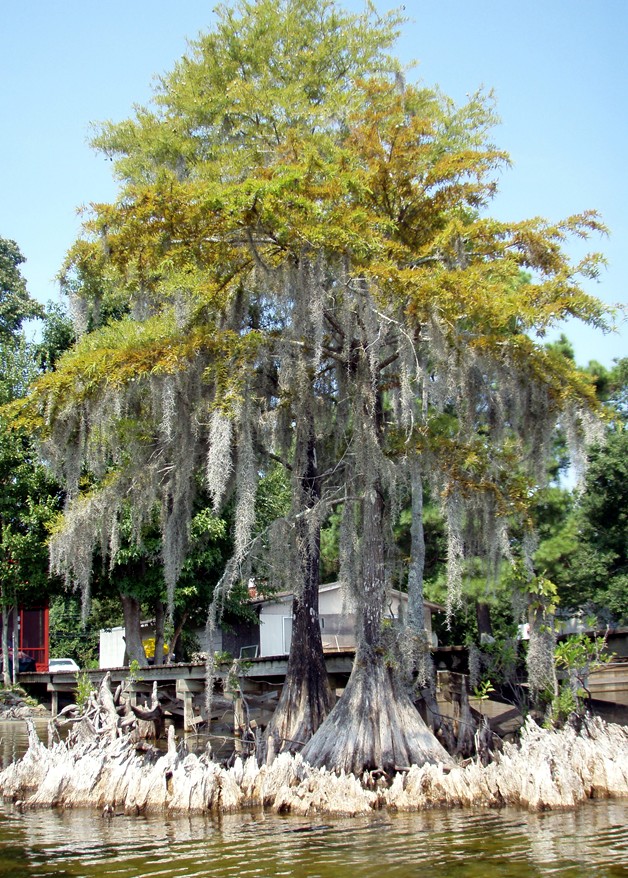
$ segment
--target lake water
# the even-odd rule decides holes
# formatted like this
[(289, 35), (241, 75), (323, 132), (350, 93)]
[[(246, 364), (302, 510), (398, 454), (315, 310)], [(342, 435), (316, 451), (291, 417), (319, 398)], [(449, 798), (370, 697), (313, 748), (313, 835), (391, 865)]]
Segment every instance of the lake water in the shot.
[[(628, 800), (592, 801), (572, 812), (533, 814), (512, 809), (437, 811), (415, 814), (376, 813), (371, 818), (339, 819), (331, 817), (298, 818), (253, 812), (217, 817), (103, 816), (92, 811), (17, 811), (10, 804), (0, 805), (0, 877), (5, 878), (153, 878), (274, 878), (281, 875), (296, 878), (491, 878), (529, 878), (533, 876), (571, 876), (575, 878), (617, 878), (628, 875)], [(20, 751), (23, 745), (23, 724), (0, 723), (2, 760)]]

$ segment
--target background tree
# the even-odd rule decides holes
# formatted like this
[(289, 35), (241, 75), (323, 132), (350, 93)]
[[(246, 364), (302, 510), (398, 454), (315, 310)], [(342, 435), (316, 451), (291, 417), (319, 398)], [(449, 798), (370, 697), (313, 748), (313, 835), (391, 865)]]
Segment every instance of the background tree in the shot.
[(608, 437), (605, 444), (591, 450), (589, 464), (576, 516), (577, 530), (577, 545), (570, 568), (571, 585), (563, 589), (565, 603), (573, 607), (588, 605), (589, 610), (597, 613), (602, 621), (624, 624), (628, 621), (628, 434), (624, 425), (619, 425)]
[[(568, 488), (558, 481), (537, 494), (534, 512), (540, 540), (535, 556), (536, 565), (556, 586), (561, 609), (576, 612), (584, 610), (590, 616), (597, 615), (599, 622), (621, 621), (625, 616), (627, 589), (623, 576), (626, 568), (625, 517), (625, 424), (626, 368), (628, 359), (617, 361), (612, 370), (592, 361), (585, 370), (593, 377), (596, 394), (608, 412), (608, 423), (600, 442), (590, 449), (584, 481)], [(566, 472), (570, 460), (566, 457), (561, 464), (562, 471)], [(557, 455), (565, 455), (564, 445)], [(561, 343), (564, 350), (566, 341), (564, 337)]]
[(14, 241), (0, 237), (0, 335), (3, 341), (12, 340), (21, 329), (24, 322), (30, 319), (43, 316), (43, 307), (28, 294), (26, 283), (19, 266), (25, 262), (25, 258)]
[[(3, 673), (5, 685), (10, 684), (9, 661), (9, 647), (17, 655), (17, 606), (41, 602), (49, 592), (48, 557), (46, 542), (48, 524), (57, 512), (61, 499), (60, 489), (48, 470), (40, 462), (32, 436), (29, 431), (9, 429), (6, 418), (0, 415), (0, 604), (2, 608), (2, 639)], [(0, 238), (0, 406), (23, 395), (39, 369), (36, 345), (27, 341), (22, 326), (28, 319), (44, 316), (44, 309), (30, 297), (19, 268), (25, 259), (13, 241)], [(10, 610), (13, 610), (14, 630), (10, 635), (8, 624)], [(13, 678), (17, 671), (17, 662), (13, 661)]]
[(118, 626), (122, 623), (120, 604), (117, 595), (94, 599), (88, 623), (82, 624), (80, 595), (61, 591), (51, 596), (49, 611), (50, 657), (72, 657), (82, 669), (99, 668), (100, 631)]

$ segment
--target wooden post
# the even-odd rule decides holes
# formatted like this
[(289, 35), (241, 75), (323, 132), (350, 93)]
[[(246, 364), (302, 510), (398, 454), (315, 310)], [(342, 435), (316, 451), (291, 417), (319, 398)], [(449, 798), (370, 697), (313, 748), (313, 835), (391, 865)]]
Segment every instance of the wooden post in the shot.
[(183, 719), (184, 731), (193, 731), (196, 727), (193, 706), (194, 696), (203, 692), (204, 688), (202, 681), (198, 680), (177, 679), (176, 684), (176, 696), (183, 701)]
[(193, 720), (194, 716), (193, 711), (193, 693), (188, 691), (183, 693), (184, 719), (184, 731), (191, 731), (193, 728)]
[(132, 706), (137, 706), (137, 701), (138, 691), (137, 687), (135, 683), (130, 683), (128, 686), (129, 704)]
[(244, 714), (242, 697), (238, 694), (234, 693), (233, 698), (233, 702), (234, 706), (233, 711), (234, 735), (235, 741), (235, 752), (240, 755), (243, 752), (242, 739), (242, 730), (244, 726)]

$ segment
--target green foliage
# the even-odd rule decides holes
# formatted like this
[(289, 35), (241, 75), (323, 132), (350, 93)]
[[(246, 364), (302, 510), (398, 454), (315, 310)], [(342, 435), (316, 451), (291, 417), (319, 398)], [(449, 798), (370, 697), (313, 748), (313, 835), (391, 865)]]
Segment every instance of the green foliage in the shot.
[(592, 449), (583, 492), (580, 497), (577, 514), (578, 546), (573, 556), (571, 584), (566, 591), (566, 599), (571, 606), (578, 606), (590, 601), (600, 613), (606, 609), (619, 624), (628, 623), (628, 430), (619, 426), (609, 433), (606, 444)]
[(480, 703), (480, 712), (482, 712), (482, 703), (490, 698), (491, 693), (496, 692), (489, 678), (484, 678), (473, 690), (473, 695)]
[(537, 575), (527, 581), (527, 588), (529, 596), (528, 607), (533, 611), (542, 613), (543, 616), (554, 617), (558, 604), (558, 594), (556, 585), (549, 579), (542, 575)]
[(486, 682), (492, 689), (486, 689), (487, 693), (493, 691), (497, 692), (500, 699), (516, 705), (524, 716), (530, 710), (529, 697), (529, 689), (525, 684), (527, 679), (526, 666), (526, 644), (516, 637), (516, 632), (511, 629), (510, 633), (499, 636), (492, 641), (483, 643), (478, 647), (472, 645), (469, 652), (471, 665), (473, 656), (477, 654), (476, 667), (469, 669), (474, 670), (479, 683), (475, 686), (479, 698), (482, 693), (482, 688)]
[(339, 564), (339, 556), (338, 552), (341, 517), (339, 511), (334, 511), (327, 519), (321, 529), (320, 540), (321, 547), (320, 551), (321, 569), (321, 582), (332, 582), (338, 580)]
[(606, 637), (593, 637), (580, 633), (566, 638), (557, 644), (555, 651), (555, 660), (559, 681), (558, 693), (552, 699), (547, 720), (549, 724), (562, 725), (572, 713), (583, 714), (586, 708), (586, 700), (590, 697), (588, 691), (588, 677), (590, 673), (602, 667), (613, 659), (613, 655), (606, 653)]
[(8, 403), (25, 393), (29, 384), (35, 376), (36, 369), (32, 354), (23, 334), (22, 333), (0, 341), (0, 360), (2, 368), (0, 375), (0, 404)]
[(285, 468), (275, 463), (261, 479), (257, 487), (255, 504), (256, 512), (256, 531), (260, 532), (266, 529), (274, 521), (289, 514), (292, 498), (291, 488)]
[(49, 611), (50, 649), (51, 657), (72, 657), (81, 668), (91, 669), (99, 667), (99, 633), (101, 629), (109, 629), (123, 623), (119, 601), (113, 595), (93, 598), (89, 619), (83, 623), (79, 597), (64, 593), (51, 598)]
[(568, 360), (575, 361), (575, 351), (572, 343), (564, 333), (561, 333), (558, 340), (547, 344), (546, 347), (548, 350), (552, 350), (567, 358)]
[[(8, 430), (5, 418), (0, 413), (0, 582), (5, 605), (16, 601), (27, 604), (41, 602), (50, 587), (46, 541), (48, 526), (58, 512), (61, 501), (61, 492), (47, 469), (40, 463), (32, 437), (24, 430)], [(19, 393), (23, 386), (23, 370), (19, 376), (5, 371), (0, 387), (5, 399)], [(28, 364), (28, 352), (21, 344), (17, 347), (9, 342), (0, 342), (0, 355), (5, 363), (19, 354)]]
[(31, 318), (43, 316), (43, 309), (27, 292), (26, 283), (19, 266), (25, 262), (25, 258), (14, 241), (0, 237), (0, 344), (10, 340), (21, 330), (23, 322)]
[(144, 679), (141, 673), (141, 667), (139, 661), (136, 659), (130, 660), (127, 677), (127, 682), (130, 683), (140, 682)]
[[(1, 601), (5, 607), (17, 603), (27, 605), (40, 604), (51, 590), (59, 585), (49, 578), (46, 540), (49, 527), (62, 504), (62, 492), (48, 469), (41, 463), (31, 430), (11, 426), (4, 411), (0, 410), (0, 579)], [(19, 266), (24, 260), (15, 243), (0, 238), (0, 405), (7, 404), (26, 393), (28, 386), (43, 366), (38, 345), (27, 342), (21, 328), (23, 321), (35, 317), (45, 317), (43, 309), (29, 297)], [(51, 335), (47, 342), (49, 358), (54, 357), (63, 341)], [(49, 325), (44, 322), (44, 334)]]
[(551, 698), (544, 724), (548, 728), (562, 726), (568, 719), (572, 715), (579, 712), (581, 701), (578, 694), (573, 691), (572, 687), (568, 684), (561, 684), (557, 694)]
[[(251, 660), (243, 658), (232, 659), (228, 675), (227, 674), (225, 689), (227, 691), (236, 692), (240, 691), (241, 678), (246, 675), (252, 666)], [(216, 655), (226, 656), (229, 653), (220, 653)]]
[(597, 395), (607, 406), (612, 414), (625, 422), (628, 417), (628, 356), (614, 361), (614, 366), (609, 369), (594, 360), (588, 363), (587, 370), (593, 377)]
[(76, 673), (75, 677), (76, 679), (76, 692), (75, 699), (80, 712), (83, 712), (87, 704), (89, 698), (93, 691), (93, 687), (90, 678), (86, 671)]
[(227, 651), (220, 651), (214, 653), (214, 661), (216, 665), (220, 665), (232, 662), (233, 658), (232, 654)]
[(540, 539), (539, 546), (534, 555), (535, 568), (541, 570), (556, 586), (560, 602), (564, 603), (573, 575), (575, 555), (579, 539), (579, 528), (577, 519), (573, 512), (573, 503), (570, 492), (551, 487), (548, 491), (553, 496), (544, 503), (542, 518), (538, 518)]
[(555, 657), (557, 668), (576, 672), (579, 679), (583, 680), (591, 672), (610, 662), (614, 656), (606, 653), (606, 637), (596, 637), (592, 638), (588, 635), (580, 633), (569, 636), (556, 645)]
[(71, 319), (66, 310), (61, 304), (48, 301), (43, 318), (41, 338), (39, 342), (35, 343), (33, 352), (36, 363), (41, 371), (49, 371), (54, 369), (61, 355), (71, 347), (76, 338), (74, 326)]

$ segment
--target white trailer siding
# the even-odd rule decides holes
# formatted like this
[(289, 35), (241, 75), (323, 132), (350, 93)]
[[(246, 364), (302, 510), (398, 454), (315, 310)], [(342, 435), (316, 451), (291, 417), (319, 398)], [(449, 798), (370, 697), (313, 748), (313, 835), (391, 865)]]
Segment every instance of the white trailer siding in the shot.
[(274, 656), (287, 654), (290, 647), (292, 620), (292, 595), (275, 603), (263, 604), (260, 616), (260, 656)]
[[(351, 599), (347, 596), (339, 583), (332, 583), (321, 586), (319, 592), (319, 618), (324, 649), (339, 649), (356, 647), (355, 633), (356, 621), (355, 608)], [(286, 655), (289, 651), (292, 627), (292, 607), (293, 595), (285, 593), (260, 601), (260, 656)], [(385, 610), (385, 615), (397, 618), (400, 612), (407, 613), (407, 594), (393, 590), (390, 595)], [(442, 608), (426, 602), (425, 607), (425, 624), (427, 631), (431, 633), (431, 612)]]
[(112, 668), (119, 668), (124, 666), (125, 652), (125, 630), (124, 626), (120, 626), (107, 630), (100, 630), (99, 659), (99, 667), (103, 669)]

